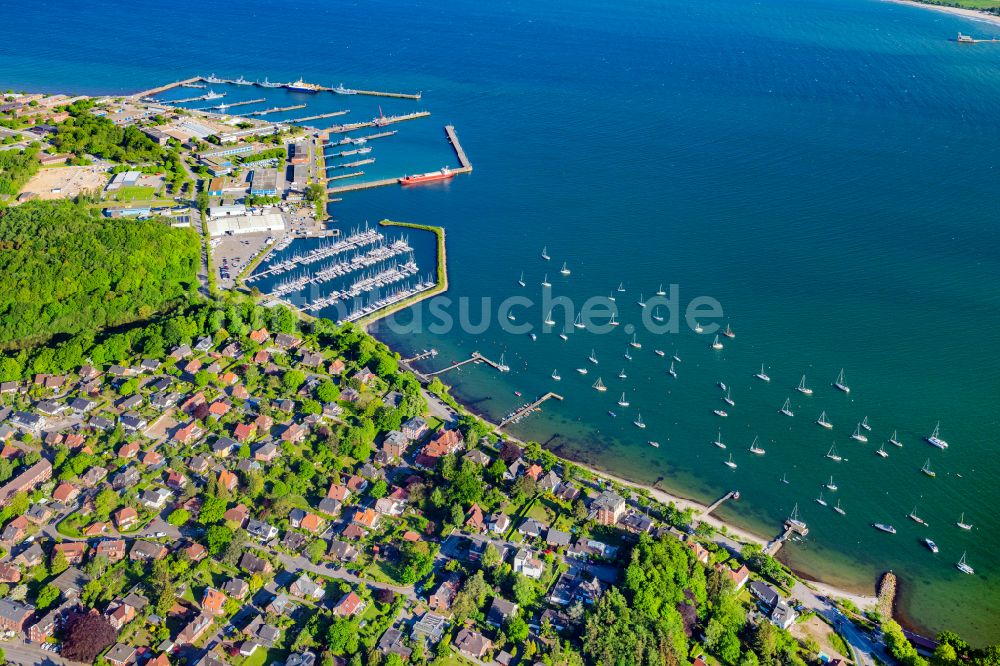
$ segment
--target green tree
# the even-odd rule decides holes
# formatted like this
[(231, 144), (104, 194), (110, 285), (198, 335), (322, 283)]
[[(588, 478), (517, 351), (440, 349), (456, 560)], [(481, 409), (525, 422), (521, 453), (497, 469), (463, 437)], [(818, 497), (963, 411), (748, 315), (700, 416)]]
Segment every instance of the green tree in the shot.
[(171, 512), (168, 517), (167, 522), (177, 527), (180, 527), (187, 523), (190, 518), (190, 513), (187, 509), (179, 508)]
[(282, 377), (282, 383), (285, 389), (290, 393), (295, 393), (305, 381), (305, 377), (304, 373), (298, 370), (287, 370)]
[(60, 590), (52, 584), (48, 584), (39, 591), (35, 599), (35, 606), (39, 611), (43, 611), (51, 606), (60, 596)]
[(314, 539), (307, 545), (306, 553), (312, 563), (315, 564), (319, 563), (324, 557), (326, 553), (327, 543), (321, 539)]

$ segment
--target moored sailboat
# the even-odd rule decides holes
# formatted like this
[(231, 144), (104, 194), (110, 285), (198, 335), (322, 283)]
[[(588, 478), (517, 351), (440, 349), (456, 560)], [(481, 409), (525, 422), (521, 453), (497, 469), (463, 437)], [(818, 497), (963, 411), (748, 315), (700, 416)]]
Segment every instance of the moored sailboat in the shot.
[(832, 429), (833, 425), (827, 419), (825, 411), (823, 411), (817, 420), (816, 423), (822, 427), (828, 429)]
[(738, 464), (734, 462), (732, 458), (732, 454), (730, 453), (728, 461), (724, 461), (724, 464), (732, 469), (736, 469)]
[(754, 376), (759, 379), (766, 382), (770, 382), (770, 377), (766, 374), (763, 362), (761, 366), (760, 372), (756, 373)]
[(560, 268), (560, 273), (564, 276), (569, 276), (571, 273), (570, 269), (569, 271), (566, 261), (564, 263), (561, 269)]
[(839, 373), (837, 378), (833, 384), (834, 387), (841, 391), (845, 393), (850, 393), (850, 388), (845, 384), (844, 377), (844, 369), (841, 369)]
[(608, 389), (603, 383), (600, 377), (599, 377), (592, 387), (596, 390), (600, 392), (604, 392)]
[(721, 430), (720, 430), (715, 441), (712, 443), (716, 446), (721, 449), (726, 449), (726, 444), (722, 441), (721, 434)]
[(931, 468), (929, 459), (927, 459), (924, 464), (920, 471), (927, 476), (932, 478), (936, 477), (936, 473)]
[(560, 381), (561, 380), (561, 376), (559, 374), (557, 370), (554, 370), (551, 376), (552, 379), (556, 381)]
[(947, 449), (949, 445), (947, 442), (939, 437), (940, 423), (938, 421), (931, 435), (927, 436), (925, 440), (932, 445), (941, 449)]
[(904, 445), (897, 439), (897, 432), (898, 431), (894, 430), (893, 434), (888, 441), (892, 444), (898, 447), (902, 447)]
[(722, 342), (720, 342), (719, 337), (720, 336), (716, 335), (714, 341), (711, 346), (712, 346), (712, 349), (717, 350), (721, 350), (724, 346)]
[(917, 507), (915, 505), (907, 517), (920, 525), (927, 526), (927, 522), (923, 519), (917, 515)]
[(796, 390), (805, 395), (812, 395), (813, 393), (812, 389), (806, 386), (806, 377), (807, 376), (803, 375), (798, 386)]
[(758, 443), (758, 438), (759, 437), (755, 436), (753, 441), (748, 450), (752, 453), (756, 455), (763, 455), (766, 453), (765, 449), (761, 448)]
[(835, 483), (832, 474), (825, 486), (828, 490), (833, 491), (837, 491), (838, 487)]
[(854, 432), (851, 436), (851, 438), (862, 443), (868, 443), (868, 438), (861, 433), (861, 425), (862, 424), (858, 423)]
[(840, 500), (838, 499), (837, 503), (833, 508), (834, 511), (841, 515), (846, 515), (846, 512), (841, 506)]
[(641, 429), (642, 429), (646, 428), (646, 424), (642, 421), (641, 413), (637, 413), (637, 417), (635, 421), (633, 422), (635, 426)]
[(875, 453), (881, 457), (883, 458), (887, 458), (889, 457), (888, 453), (884, 450), (884, 444), (880, 446), (880, 447)]
[(836, 462), (841, 462), (842, 458), (837, 452), (836, 448), (834, 443), (831, 447), (825, 457), (826, 457)]
[(962, 572), (969, 575), (974, 575), (975, 573), (974, 569), (966, 563), (966, 557), (967, 553), (964, 551), (960, 559), (956, 564), (956, 568)]
[(828, 502), (824, 499), (822, 491), (819, 495), (814, 501), (822, 506), (828, 506)]
[(790, 417), (794, 417), (794, 412), (790, 408), (790, 399), (786, 398), (785, 402), (779, 411), (780, 413)]
[(543, 248), (541, 252), (541, 258), (546, 261), (550, 260), (550, 257), (547, 252), (547, 246), (543, 246)]
[(673, 363), (672, 361), (668, 370), (668, 374), (675, 378), (678, 376)]
[(519, 278), (518, 283), (521, 287), (525, 287), (526, 285), (524, 278), (524, 272), (522, 271)]
[(623, 392), (619, 401), (618, 400), (618, 405), (622, 407), (628, 407), (630, 403), (629, 402), (626, 398), (626, 396), (624, 392)]
[(964, 530), (971, 530), (973, 527), (973, 525), (965, 522), (964, 519), (964, 511), (960, 517), (959, 521), (956, 524), (958, 527)]

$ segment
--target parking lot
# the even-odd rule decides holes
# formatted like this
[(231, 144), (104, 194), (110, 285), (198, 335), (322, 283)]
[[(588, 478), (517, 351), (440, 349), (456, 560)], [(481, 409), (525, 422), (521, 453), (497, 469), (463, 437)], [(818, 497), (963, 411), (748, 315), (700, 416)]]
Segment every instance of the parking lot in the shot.
[(211, 240), (211, 244), (218, 284), (222, 288), (231, 288), (234, 284), (237, 276), (261, 250), (269, 244), (282, 239), (286, 232), (265, 232), (227, 236), (221, 236)]

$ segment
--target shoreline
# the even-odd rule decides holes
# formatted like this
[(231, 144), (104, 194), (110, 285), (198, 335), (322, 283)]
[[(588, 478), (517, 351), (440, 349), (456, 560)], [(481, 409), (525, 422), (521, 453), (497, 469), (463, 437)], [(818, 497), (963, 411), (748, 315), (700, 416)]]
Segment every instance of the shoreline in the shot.
[(896, 4), (916, 7), (933, 10), (987, 23), (1000, 27), (1000, 15), (992, 14), (972, 9), (919, 2), (915, 0), (882, 0), (885, 2)]
[[(708, 524), (720, 532), (725, 528), (725, 535), (731, 537), (735, 540), (756, 544), (764, 548), (773, 538), (765, 537), (712, 515), (703, 516), (708, 505), (650, 484), (633, 481), (585, 462), (559, 455), (558, 458), (594, 475), (631, 489), (645, 491), (651, 498), (664, 505), (672, 503), (680, 510), (691, 509), (696, 515), (696, 519)], [(788, 566), (794, 576), (807, 586), (831, 598), (848, 599), (861, 609), (875, 608), (878, 599), (875, 594), (836, 586), (816, 579), (813, 575)], [(490, 426), (493, 432), (499, 432), (496, 424), (488, 418), (455, 397), (456, 402), (467, 412), (474, 415)], [(524, 441), (509, 433), (503, 432), (507, 439), (523, 445)], [(400, 364), (415, 374), (419, 372), (409, 364)], [(373, 331), (366, 327), (365, 332), (377, 338)], [(433, 395), (427, 393), (425, 388), (425, 393), (435, 400)]]

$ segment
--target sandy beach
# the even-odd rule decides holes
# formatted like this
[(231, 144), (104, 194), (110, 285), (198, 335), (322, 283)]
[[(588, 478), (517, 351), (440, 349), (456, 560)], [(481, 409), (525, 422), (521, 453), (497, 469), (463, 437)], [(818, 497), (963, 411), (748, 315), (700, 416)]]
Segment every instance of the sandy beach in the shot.
[[(930, 4), (919, 2), (912, 0), (883, 0), (887, 2), (912, 6), (951, 14), (986, 23), (996, 26), (1000, 26), (1000, 15), (996, 15), (970, 9)], [(979, 36), (973, 35), (973, 37), (979, 38)]]

